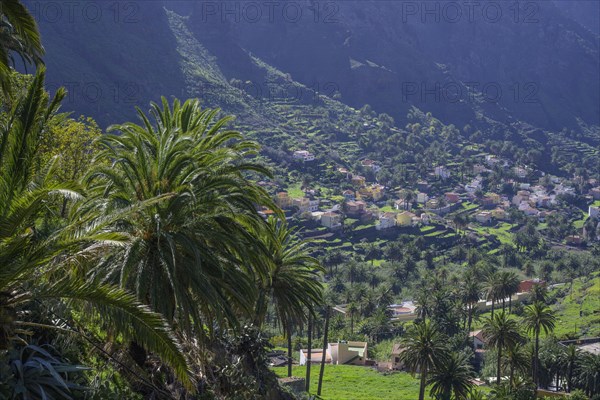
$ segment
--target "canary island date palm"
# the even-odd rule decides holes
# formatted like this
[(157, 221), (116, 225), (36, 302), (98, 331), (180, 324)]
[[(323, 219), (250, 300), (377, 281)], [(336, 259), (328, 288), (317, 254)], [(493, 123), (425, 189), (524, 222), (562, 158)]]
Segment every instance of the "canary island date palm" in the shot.
[(106, 231), (126, 237), (121, 250), (106, 259), (93, 270), (94, 276), (105, 282), (116, 283), (135, 292), (138, 298), (184, 332), (202, 335), (216, 327), (236, 326), (240, 315), (251, 316), (256, 298), (256, 280), (268, 279), (269, 269), (264, 245), (253, 232), (260, 231), (265, 223), (256, 210), (259, 205), (273, 206), (267, 193), (248, 179), (250, 172), (268, 176), (268, 172), (248, 159), (258, 151), (257, 143), (245, 140), (240, 133), (223, 129), (232, 117), (217, 119), (218, 110), (201, 109), (198, 100), (174, 101), (172, 108), (164, 97), (161, 104), (151, 103), (150, 118), (138, 109), (141, 124), (128, 123), (110, 128), (111, 133), (100, 138), (101, 152), (85, 180), (92, 198), (78, 210), (81, 218), (103, 226)]
[(553, 311), (542, 302), (538, 301), (529, 306), (525, 307), (523, 317), (523, 323), (528, 332), (533, 333), (535, 341), (534, 342), (534, 349), (533, 368), (532, 370), (534, 383), (539, 386), (539, 336), (542, 331), (547, 334), (553, 331), (556, 322), (556, 318)]
[(499, 311), (492, 317), (486, 318), (482, 331), (483, 337), (488, 346), (497, 350), (497, 378), (496, 383), (500, 385), (501, 377), (501, 365), (503, 350), (513, 347), (522, 342), (523, 339), (519, 331), (519, 327), (518, 322), (503, 311)]
[(261, 325), (264, 321), (269, 303), (273, 305), (284, 328), (288, 321), (297, 322), (305, 321), (307, 312), (314, 313), (315, 307), (321, 304), (323, 291), (320, 275), (324, 270), (316, 259), (310, 255), (308, 241), (298, 239), (286, 222), (271, 217), (262, 233), (258, 234), (265, 245), (267, 252), (267, 262), (269, 267), (267, 279), (263, 281), (256, 307), (256, 324)]
[(438, 364), (432, 371), (431, 376), (428, 381), (428, 385), (431, 385), (430, 395), (441, 400), (462, 399), (466, 399), (473, 388), (472, 380), (475, 376), (474, 372), (470, 364), (468, 356), (464, 353), (452, 352), (444, 362)]
[(401, 360), (413, 374), (418, 372), (420, 375), (420, 381), (419, 400), (423, 400), (429, 372), (437, 366), (447, 361), (449, 353), (446, 344), (445, 337), (430, 320), (425, 320), (412, 326), (403, 338), (401, 343), (404, 350), (400, 356)]
[(158, 355), (174, 368), (176, 374), (185, 382), (189, 382), (186, 361), (177, 342), (165, 321), (160, 315), (152, 312), (132, 295), (115, 286), (90, 282), (72, 272), (69, 266), (74, 259), (81, 261), (95, 254), (114, 239), (107, 234), (89, 235), (78, 228), (58, 227), (42, 233), (38, 227), (39, 222), (52, 206), (53, 201), (65, 196), (76, 199), (80, 196), (76, 185), (65, 183), (54, 183), (55, 162), (40, 168), (36, 167), (37, 152), (42, 138), (56, 114), (65, 92), (60, 88), (52, 99), (44, 90), (45, 70), (40, 68), (22, 98), (17, 98), (9, 112), (0, 114), (0, 334), (0, 349), (9, 347), (13, 341), (18, 339), (19, 329), (31, 324), (24, 318), (20, 319), (19, 310), (25, 310), (31, 302), (36, 301), (42, 304), (49, 299), (60, 299), (75, 307), (84, 307), (112, 326), (115, 332), (125, 339), (134, 338)]
[[(309, 254), (309, 242), (297, 238), (284, 220), (280, 220), (271, 217), (263, 230), (256, 233), (265, 245), (267, 252), (268, 275), (266, 280), (264, 279), (258, 282), (260, 289), (256, 304), (255, 317), (255, 322), (259, 327), (264, 321), (270, 303), (274, 308), (275, 312), (288, 339), (288, 345), (291, 345), (291, 335), (293, 328), (305, 322), (308, 314), (314, 314), (315, 308), (323, 302), (323, 288), (320, 276), (324, 271), (319, 262)], [(292, 352), (290, 347), (288, 353)]]
[(474, 273), (469, 270), (464, 276), (463, 282), (460, 286), (460, 295), (463, 305), (465, 305), (467, 309), (467, 332), (470, 332), (472, 324), (473, 315), (482, 293), (482, 287)]
[(584, 353), (579, 361), (579, 367), (577, 371), (577, 379), (576, 377), (577, 386), (585, 391), (588, 396), (591, 396), (600, 393), (600, 355), (596, 354)]
[(526, 346), (518, 342), (516, 345), (507, 347), (502, 360), (502, 366), (504, 370), (509, 370), (509, 383), (511, 387), (515, 387), (515, 375), (522, 377), (527, 377), (529, 373), (531, 365), (531, 353)]
[(505, 311), (505, 304), (507, 297), (509, 302), (509, 314), (512, 310), (512, 296), (518, 292), (520, 281), (518, 277), (515, 272), (509, 271), (503, 271), (498, 273), (498, 278), (499, 290), (500, 296), (502, 300), (502, 310)]
[(4, 95), (10, 95), (11, 91), (10, 85), (11, 69), (10, 65), (14, 64), (13, 53), (18, 54), (25, 63), (30, 63), (41, 64), (41, 58), (44, 52), (36, 21), (23, 4), (18, 0), (0, 0), (0, 86)]

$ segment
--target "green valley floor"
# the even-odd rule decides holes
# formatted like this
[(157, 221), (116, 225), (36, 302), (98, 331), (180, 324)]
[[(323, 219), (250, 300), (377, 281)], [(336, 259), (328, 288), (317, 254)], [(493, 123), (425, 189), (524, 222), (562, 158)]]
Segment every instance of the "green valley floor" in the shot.
[[(418, 398), (419, 384), (418, 379), (413, 378), (410, 374), (401, 372), (384, 375), (368, 367), (341, 365), (326, 365), (325, 370), (322, 389), (322, 399), (327, 400), (409, 400)], [(320, 365), (312, 365), (311, 370), (311, 393), (316, 395)], [(293, 371), (293, 376), (306, 377), (306, 366), (294, 366)], [(283, 377), (287, 375), (287, 367), (274, 368), (278, 376)]]

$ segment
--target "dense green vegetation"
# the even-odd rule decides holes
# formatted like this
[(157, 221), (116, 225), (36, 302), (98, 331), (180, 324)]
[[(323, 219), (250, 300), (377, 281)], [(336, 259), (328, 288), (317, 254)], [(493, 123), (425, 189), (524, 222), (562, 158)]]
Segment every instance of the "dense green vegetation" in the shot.
[[(294, 374), (313, 378), (308, 391), (314, 394), (318, 368), (291, 367), (291, 357), (303, 347), (322, 348), (326, 341), (367, 340), (377, 361), (390, 361), (392, 344), (398, 343), (403, 350), (399, 358), (408, 372), (382, 374), (366, 367), (326, 366), (323, 399), (363, 398), (508, 399), (534, 399), (539, 389), (557, 386), (595, 400), (600, 392), (600, 357), (558, 342), (563, 339), (577, 339), (599, 333), (600, 263), (596, 219), (585, 217), (584, 208), (593, 202), (585, 194), (600, 178), (600, 160), (594, 128), (583, 130), (576, 140), (567, 140), (567, 131), (541, 138), (536, 132), (493, 124), (459, 128), (443, 123), (432, 115), (412, 108), (403, 129), (388, 115), (376, 113), (368, 104), (358, 111), (314, 90), (310, 103), (252, 99), (244, 82), (228, 81), (210, 54), (191, 34), (184, 18), (169, 12), (168, 19), (184, 61), (181, 67), (193, 95), (237, 113), (243, 134), (230, 129), (233, 118), (216, 109), (200, 107), (200, 99), (153, 102), (148, 113), (138, 109), (138, 121), (111, 126), (105, 134), (91, 118), (74, 119), (58, 111), (66, 94), (62, 88), (52, 95), (45, 91), (45, 69), (40, 66), (32, 77), (15, 73), (4, 55), (16, 51), (29, 61), (38, 61), (42, 51), (34, 23), (17, 0), (0, 10), (5, 37), (0, 56), (0, 79), (3, 89), (0, 135), (0, 396), (13, 399), (72, 398), (288, 399), (296, 396), (280, 386), (276, 377)], [(566, 186), (572, 189), (556, 196), (544, 218), (528, 216), (513, 205), (507, 207), (508, 218), (486, 224), (473, 215), (486, 209), (486, 193), (508, 197), (533, 184), (551, 190)], [(329, 230), (312, 219), (311, 212), (275, 205), (274, 194), (285, 189), (290, 196), (318, 198), (342, 218), (340, 230)], [(344, 191), (359, 193), (340, 168), (383, 186), (388, 192), (377, 200), (372, 193), (364, 213), (352, 214)], [(395, 212), (399, 203), (415, 211), (437, 215), (429, 222), (380, 231), (375, 220), (381, 212)], [(252, 66), (267, 77), (274, 90), (291, 86), (309, 90), (252, 55)], [(442, 195), (479, 178), (481, 186), (466, 200), (442, 213), (448, 202)], [(288, 351), (289, 369), (269, 369), (267, 353), (274, 344)], [(407, 322), (394, 319), (389, 305), (412, 299), (417, 310)], [(438, 203), (418, 202), (416, 192), (424, 179)], [(523, 278), (541, 278), (526, 296), (514, 299)], [(476, 352), (469, 331), (481, 327), (486, 353)], [(302, 149), (317, 154), (311, 163), (294, 161), (291, 152)], [(494, 166), (477, 173), (473, 167), (490, 158), (511, 166)], [(567, 246), (566, 239), (579, 232), (585, 238), (575, 247)], [(431, 172), (442, 165), (453, 173), (444, 178)], [(477, 390), (474, 378), (489, 382), (491, 389)], [(378, 160), (379, 171), (364, 165), (365, 158)], [(492, 303), (489, 312), (478, 305), (482, 298)], [(530, 174), (521, 178), (514, 168)]]

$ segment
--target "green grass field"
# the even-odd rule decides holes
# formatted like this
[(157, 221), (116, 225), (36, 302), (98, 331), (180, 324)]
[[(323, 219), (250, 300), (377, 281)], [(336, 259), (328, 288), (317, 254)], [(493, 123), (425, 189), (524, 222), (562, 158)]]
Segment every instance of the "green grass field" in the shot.
[[(419, 381), (408, 373), (400, 372), (383, 375), (370, 368), (366, 367), (342, 365), (326, 365), (322, 389), (322, 400), (409, 400), (418, 399)], [(316, 395), (320, 365), (312, 365), (311, 370), (311, 392)], [(306, 375), (306, 366), (293, 366), (293, 376), (303, 377)], [(287, 375), (287, 367), (274, 368), (278, 376), (283, 377)]]
[[(569, 294), (569, 285), (568, 283), (554, 290), (561, 290), (565, 292), (565, 296), (558, 299), (557, 303), (550, 306), (556, 313), (556, 322), (553, 334), (557, 337), (562, 339), (569, 337), (591, 337), (600, 336), (600, 313), (593, 313), (600, 310), (600, 274), (596, 273), (595, 278), (590, 280), (584, 284), (581, 279), (575, 279), (573, 286), (573, 295)], [(490, 312), (480, 315), (479, 320), (473, 322), (473, 330), (482, 328), (484, 319), (490, 316)], [(580, 317), (580, 310), (582, 314)]]
[(501, 243), (506, 244), (510, 244), (513, 242), (512, 233), (508, 231), (514, 226), (507, 223), (503, 222), (494, 227), (481, 226), (472, 224), (470, 227), (482, 235), (487, 235), (487, 234), (495, 236)]
[[(600, 313), (595, 314), (594, 311), (600, 312), (600, 276), (596, 273), (596, 277), (584, 284), (581, 279), (575, 280), (573, 286), (573, 294), (568, 294), (556, 304), (552, 306), (557, 311), (557, 320), (556, 327), (554, 332), (557, 337), (562, 337), (576, 332), (580, 336), (589, 337), (600, 336)], [(568, 283), (563, 287), (568, 290)]]

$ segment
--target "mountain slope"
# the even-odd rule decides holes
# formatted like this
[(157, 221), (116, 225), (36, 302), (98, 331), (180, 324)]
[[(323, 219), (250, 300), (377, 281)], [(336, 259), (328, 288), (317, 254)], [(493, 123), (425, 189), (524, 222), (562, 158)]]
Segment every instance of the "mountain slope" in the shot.
[(385, 112), (402, 122), (412, 106), (432, 112), (445, 122), (463, 126), (485, 116), (506, 124), (520, 121), (549, 130), (579, 129), (581, 122), (600, 126), (600, 76), (598, 35), (581, 25), (582, 18), (575, 16), (576, 7), (557, 6), (551, 2), (528, 2), (516, 11), (507, 3), (502, 3), (501, 18), (495, 21), (491, 10), (476, 10), (471, 21), (467, 9), (459, 10), (463, 15), (454, 22), (448, 5), (457, 3), (436, 2), (439, 9), (427, 15), (427, 2), (410, 2), (416, 9), (407, 8), (406, 2), (350, 1), (325, 3), (303, 0), (294, 3), (302, 17), (295, 19), (290, 7), (273, 9), (272, 16), (262, 3), (258, 20), (252, 19), (251, 11), (244, 2), (118, 2), (116, 12), (112, 3), (98, 3), (103, 17), (93, 21), (77, 13), (72, 21), (67, 21), (66, 2), (61, 20), (57, 21), (42, 12), (37, 13), (46, 46), (50, 82), (71, 86), (72, 97), (67, 105), (76, 112), (92, 115), (104, 124), (130, 117), (132, 104), (145, 104), (161, 95), (185, 96), (194, 84), (182, 69), (176, 41), (163, 6), (188, 16), (189, 35), (214, 57), (222, 73), (218, 79), (249, 81), (253, 87), (266, 87), (265, 74), (248, 55), (257, 57), (309, 88), (336, 96), (355, 109), (369, 103), (377, 112)]

